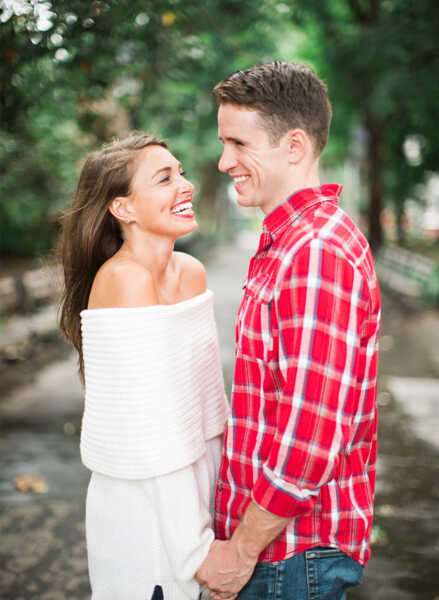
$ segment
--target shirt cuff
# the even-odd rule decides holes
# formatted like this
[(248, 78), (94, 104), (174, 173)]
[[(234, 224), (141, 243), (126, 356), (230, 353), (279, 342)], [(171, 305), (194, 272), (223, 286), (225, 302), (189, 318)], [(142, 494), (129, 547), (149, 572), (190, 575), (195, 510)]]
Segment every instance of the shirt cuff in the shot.
[(280, 517), (287, 518), (293, 518), (311, 511), (318, 495), (318, 491), (312, 491), (298, 488), (296, 485), (277, 478), (273, 472), (271, 477), (264, 470), (255, 484), (252, 491), (252, 497), (254, 501), (260, 508)]

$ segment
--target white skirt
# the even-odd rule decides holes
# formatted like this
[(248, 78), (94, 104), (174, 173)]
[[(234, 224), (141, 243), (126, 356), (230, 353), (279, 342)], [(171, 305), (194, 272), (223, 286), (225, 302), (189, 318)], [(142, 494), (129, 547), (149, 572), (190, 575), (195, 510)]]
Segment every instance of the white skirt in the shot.
[(86, 532), (89, 572), (93, 600), (150, 600), (156, 585), (162, 586), (164, 600), (197, 600), (201, 589), (193, 577), (203, 561), (214, 538), (212, 523), (214, 491), (221, 453), (222, 435), (206, 442), (207, 452), (194, 464), (169, 474), (144, 480), (131, 480), (117, 479), (93, 472), (88, 489), (86, 505)]

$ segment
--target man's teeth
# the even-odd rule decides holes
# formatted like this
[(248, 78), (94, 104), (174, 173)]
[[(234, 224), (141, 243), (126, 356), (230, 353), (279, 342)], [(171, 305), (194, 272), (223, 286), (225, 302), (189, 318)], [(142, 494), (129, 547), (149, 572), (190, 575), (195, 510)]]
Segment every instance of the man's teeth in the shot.
[(181, 204), (174, 208), (171, 212), (174, 214), (179, 214), (188, 210), (192, 210), (193, 207), (191, 202), (186, 202), (188, 203)]
[(241, 183), (245, 181), (250, 177), (248, 176), (242, 175), (244, 176), (235, 177), (234, 180), (235, 183)]

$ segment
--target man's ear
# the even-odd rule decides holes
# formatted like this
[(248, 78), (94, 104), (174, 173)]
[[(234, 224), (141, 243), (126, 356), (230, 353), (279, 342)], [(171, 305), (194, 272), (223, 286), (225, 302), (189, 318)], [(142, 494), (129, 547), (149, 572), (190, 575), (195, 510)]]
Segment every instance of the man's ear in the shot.
[(111, 214), (119, 221), (123, 223), (127, 224), (135, 222), (135, 213), (134, 208), (129, 197), (122, 196), (118, 196), (110, 203), (108, 209)]
[(286, 136), (286, 140), (288, 155), (288, 162), (291, 164), (297, 164), (301, 162), (305, 156), (307, 156), (312, 149), (311, 140), (304, 130), (297, 128), (298, 129), (293, 129), (287, 132)]

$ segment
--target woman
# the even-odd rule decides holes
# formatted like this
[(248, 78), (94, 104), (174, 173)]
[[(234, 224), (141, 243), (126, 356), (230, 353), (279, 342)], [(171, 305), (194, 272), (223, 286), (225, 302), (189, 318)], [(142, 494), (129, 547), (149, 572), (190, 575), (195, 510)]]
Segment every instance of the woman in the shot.
[(66, 284), (60, 326), (78, 350), (80, 373), (85, 385), (85, 406), (81, 437), (82, 462), (92, 471), (86, 502), (86, 530), (89, 570), (93, 600), (145, 600), (163, 597), (167, 600), (198, 599), (199, 587), (194, 577), (213, 540), (211, 525), (212, 497), (220, 455), (225, 418), (224, 391), (213, 312), (213, 294), (206, 289), (206, 273), (200, 262), (188, 255), (174, 251), (174, 241), (197, 228), (192, 202), (193, 185), (187, 180), (181, 166), (162, 141), (144, 134), (133, 134), (126, 139), (112, 143), (86, 158), (72, 207), (64, 219), (60, 248)]

